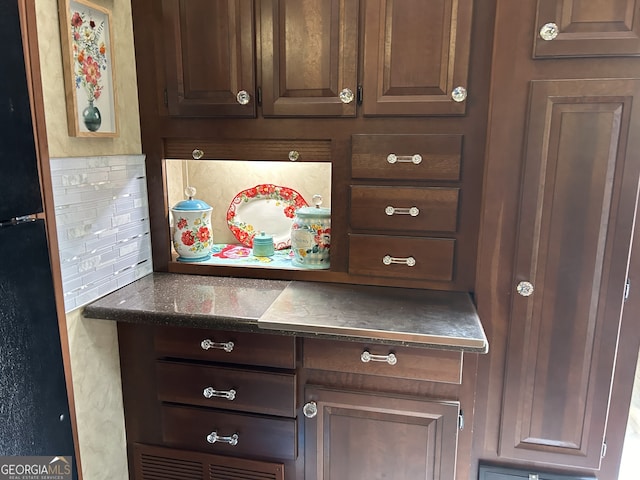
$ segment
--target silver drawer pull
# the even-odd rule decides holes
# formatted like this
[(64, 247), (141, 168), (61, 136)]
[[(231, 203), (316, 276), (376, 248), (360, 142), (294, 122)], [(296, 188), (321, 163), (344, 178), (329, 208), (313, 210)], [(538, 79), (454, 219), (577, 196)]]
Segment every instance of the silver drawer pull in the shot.
[(402, 163), (412, 163), (416, 165), (420, 164), (422, 161), (422, 156), (419, 154), (400, 156), (396, 156), (398, 155), (392, 153), (387, 156), (387, 160), (389, 164)]
[(224, 398), (228, 400), (233, 401), (236, 397), (236, 392), (233, 388), (227, 391), (220, 390), (216, 390), (211, 387), (206, 387), (203, 392), (203, 396), (206, 398), (214, 398), (212, 397), (220, 398)]
[(210, 339), (206, 339), (201, 342), (201, 348), (204, 350), (215, 349), (219, 349), (223, 350), (228, 353), (232, 352), (234, 348), (234, 343), (230, 341), (228, 342), (214, 342)]
[(364, 364), (372, 361), (377, 362), (385, 362), (391, 365), (395, 365), (397, 362), (397, 358), (394, 353), (390, 353), (387, 355), (378, 355), (372, 354), (366, 350), (361, 353), (361, 360)]
[(416, 265), (416, 261), (415, 258), (410, 256), (405, 258), (393, 257), (389, 255), (385, 255), (382, 260), (384, 265), (399, 264), (403, 264), (412, 267)]
[(409, 215), (413, 217), (418, 216), (420, 212), (418, 208), (414, 206), (408, 208), (404, 207), (400, 207), (386, 206), (385, 211), (386, 215), (390, 216), (395, 215)]
[(206, 438), (207, 442), (213, 444), (217, 442), (223, 443), (227, 443), (232, 446), (238, 445), (239, 437), (237, 432), (230, 436), (225, 437), (223, 436), (219, 436), (216, 431), (212, 431)]

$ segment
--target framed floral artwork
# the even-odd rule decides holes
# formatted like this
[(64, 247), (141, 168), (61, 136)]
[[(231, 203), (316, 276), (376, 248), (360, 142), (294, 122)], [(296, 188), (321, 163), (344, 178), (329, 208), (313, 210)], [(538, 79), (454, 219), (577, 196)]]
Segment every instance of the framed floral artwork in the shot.
[(111, 16), (109, 10), (84, 0), (60, 0), (60, 14), (67, 117), (70, 135), (78, 137), (114, 137), (118, 135), (117, 109), (111, 28)]

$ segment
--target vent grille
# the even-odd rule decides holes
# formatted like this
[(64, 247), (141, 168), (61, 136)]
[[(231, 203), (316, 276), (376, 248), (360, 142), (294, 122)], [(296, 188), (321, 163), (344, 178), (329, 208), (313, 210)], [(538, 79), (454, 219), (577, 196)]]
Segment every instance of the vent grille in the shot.
[(284, 464), (231, 457), (217, 455), (142, 444), (133, 444), (135, 476), (136, 480), (284, 480)]
[(210, 465), (210, 480), (277, 480), (282, 477), (277, 475), (277, 472), (273, 471), (263, 471), (265, 470), (258, 471), (254, 469), (247, 469), (236, 467), (232, 467), (220, 465)]
[(202, 480), (203, 476), (202, 463), (195, 461), (190, 461), (181, 459), (161, 457), (142, 453), (140, 457), (140, 464), (143, 480)]

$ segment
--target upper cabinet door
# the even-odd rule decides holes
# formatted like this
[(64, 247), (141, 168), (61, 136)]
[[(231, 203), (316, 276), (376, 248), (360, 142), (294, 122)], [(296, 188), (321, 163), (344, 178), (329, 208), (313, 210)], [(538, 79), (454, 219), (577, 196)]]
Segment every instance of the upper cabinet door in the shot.
[(252, 0), (162, 0), (163, 15), (166, 38), (165, 44), (167, 92), (166, 99), (170, 115), (187, 116), (221, 116), (256, 117), (254, 54), (254, 13)]
[(535, 34), (534, 58), (552, 57), (613, 56), (628, 55), (640, 55), (640, 0), (538, 0)]
[(262, 0), (260, 4), (262, 95), (263, 116), (334, 116), (353, 117), (356, 113), (358, 30), (358, 0)]
[(367, 0), (366, 5), (364, 35), (363, 107), (365, 115), (448, 115), (465, 113), (473, 0)]

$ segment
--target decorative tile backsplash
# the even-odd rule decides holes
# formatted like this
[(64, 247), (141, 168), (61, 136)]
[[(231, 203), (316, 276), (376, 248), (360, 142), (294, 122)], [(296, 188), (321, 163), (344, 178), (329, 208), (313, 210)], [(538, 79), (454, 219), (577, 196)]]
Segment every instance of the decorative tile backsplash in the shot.
[(89, 157), (51, 158), (51, 170), (64, 295), (65, 309), (68, 312), (97, 299), (152, 272), (151, 246), (144, 155), (118, 155)]

